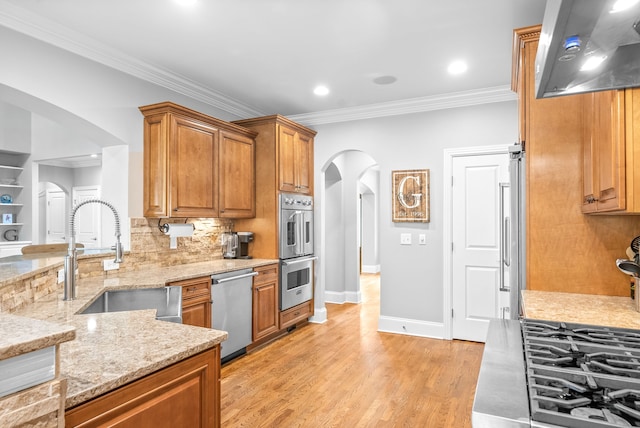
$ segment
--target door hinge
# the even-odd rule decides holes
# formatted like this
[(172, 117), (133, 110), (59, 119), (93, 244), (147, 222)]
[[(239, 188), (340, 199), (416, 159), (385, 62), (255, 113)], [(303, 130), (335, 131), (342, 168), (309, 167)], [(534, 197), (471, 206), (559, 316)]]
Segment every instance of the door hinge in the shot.
[(454, 184), (454, 178), (455, 177), (451, 176), (451, 185), (453, 188)]
[(454, 250), (454, 244), (452, 241), (451, 246), (451, 252), (455, 251)]
[(452, 307), (451, 313), (451, 317), (454, 318), (454, 310)]

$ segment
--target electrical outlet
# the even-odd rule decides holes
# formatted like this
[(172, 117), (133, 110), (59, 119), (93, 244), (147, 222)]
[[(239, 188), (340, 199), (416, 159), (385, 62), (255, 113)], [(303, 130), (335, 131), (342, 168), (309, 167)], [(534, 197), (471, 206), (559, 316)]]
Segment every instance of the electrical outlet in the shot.
[(419, 245), (426, 245), (426, 234), (419, 234)]
[(105, 260), (103, 261), (104, 271), (116, 270), (119, 269), (119, 263), (116, 263), (112, 260)]
[(64, 269), (59, 269), (57, 273), (57, 283), (62, 283), (64, 280)]
[(411, 234), (409, 233), (402, 233), (400, 237), (401, 238), (400, 241), (401, 245), (411, 245), (412, 241)]

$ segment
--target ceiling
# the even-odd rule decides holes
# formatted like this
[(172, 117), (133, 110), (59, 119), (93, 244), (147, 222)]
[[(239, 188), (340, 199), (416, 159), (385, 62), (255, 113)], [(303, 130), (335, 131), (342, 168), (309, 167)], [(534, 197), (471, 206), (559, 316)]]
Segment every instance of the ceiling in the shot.
[[(513, 96), (510, 91), (512, 29), (542, 23), (545, 0), (264, 0), (200, 0), (191, 7), (180, 6), (173, 0), (0, 0), (0, 24), (196, 98), (241, 117), (247, 117), (278, 113), (290, 116), (318, 117), (352, 111), (419, 108), (449, 99), (494, 96)], [(468, 72), (454, 77), (446, 72), (449, 62), (463, 58), (468, 64)], [(318, 83), (331, 89), (328, 95), (319, 98), (311, 92)], [(391, 75), (397, 80), (390, 84), (377, 84), (373, 80)]]

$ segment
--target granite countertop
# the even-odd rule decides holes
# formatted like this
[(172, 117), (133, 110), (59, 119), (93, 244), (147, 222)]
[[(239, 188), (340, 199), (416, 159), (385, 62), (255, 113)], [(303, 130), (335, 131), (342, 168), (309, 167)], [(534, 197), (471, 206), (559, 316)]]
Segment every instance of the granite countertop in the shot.
[(593, 295), (556, 292), (525, 290), (523, 294), (523, 311), (526, 318), (587, 324), (636, 329), (640, 329), (640, 312), (636, 311), (634, 300), (628, 297)]
[[(64, 328), (75, 329), (76, 339), (60, 344), (60, 374), (68, 381), (65, 407), (70, 408), (139, 378), (217, 345), (227, 338), (227, 332), (155, 320), (155, 310), (147, 310), (81, 315), (77, 315), (106, 289), (147, 288), (164, 286), (170, 282), (218, 273), (276, 263), (278, 261), (269, 259), (229, 260), (223, 259), (163, 268), (148, 268), (107, 277), (77, 279), (77, 300), (63, 302), (61, 290), (17, 311), (8, 317), (24, 317), (56, 324)], [(28, 339), (28, 335), (0, 322), (0, 337), (11, 337), (11, 342), (21, 342)], [(5, 338), (0, 344), (0, 356), (4, 350)]]
[[(73, 340), (76, 336), (74, 327), (69, 326), (7, 314), (0, 314), (0, 331), (4, 332), (0, 336), (0, 360), (2, 360), (56, 345), (68, 341)], [(14, 333), (19, 331), (19, 335)], [(14, 334), (7, 333), (12, 331)]]

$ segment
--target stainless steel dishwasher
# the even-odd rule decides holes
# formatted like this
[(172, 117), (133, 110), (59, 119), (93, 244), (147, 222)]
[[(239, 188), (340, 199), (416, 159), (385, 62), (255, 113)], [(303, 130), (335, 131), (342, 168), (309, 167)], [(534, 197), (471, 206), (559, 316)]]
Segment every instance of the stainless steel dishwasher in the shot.
[(212, 299), (212, 328), (228, 332), (228, 339), (221, 343), (221, 358), (222, 364), (246, 352), (246, 346), (252, 342), (252, 294), (253, 284), (252, 277), (258, 274), (251, 269), (245, 269), (212, 275), (211, 295)]

